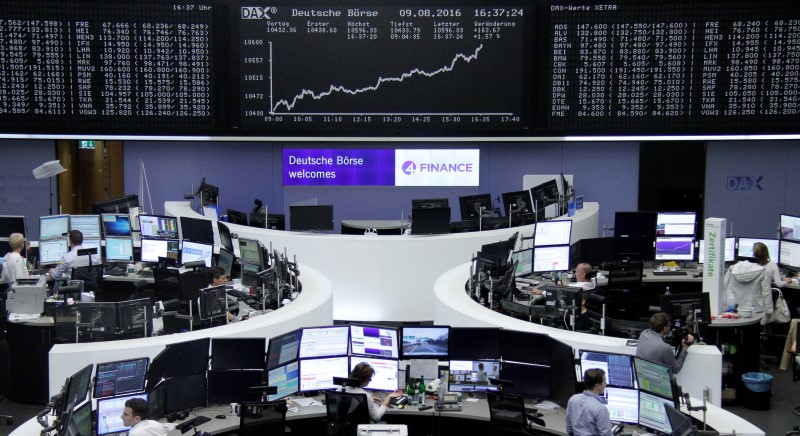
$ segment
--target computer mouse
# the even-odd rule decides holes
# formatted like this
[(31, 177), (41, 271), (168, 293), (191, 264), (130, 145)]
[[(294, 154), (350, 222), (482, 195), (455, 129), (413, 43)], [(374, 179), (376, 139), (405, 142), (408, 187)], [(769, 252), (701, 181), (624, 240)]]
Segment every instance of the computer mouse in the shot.
[(226, 419), (226, 415), (224, 414), (220, 414), (215, 416), (216, 419)]

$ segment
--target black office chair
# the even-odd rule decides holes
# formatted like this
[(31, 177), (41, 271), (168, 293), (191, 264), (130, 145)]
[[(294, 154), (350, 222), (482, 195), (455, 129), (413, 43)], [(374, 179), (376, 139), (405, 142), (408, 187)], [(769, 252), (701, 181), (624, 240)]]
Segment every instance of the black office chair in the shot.
[(203, 268), (193, 271), (188, 271), (181, 274), (179, 279), (180, 283), (180, 292), (179, 297), (183, 305), (187, 306), (191, 305), (192, 313), (195, 318), (198, 318), (199, 310), (197, 303), (198, 298), (200, 294), (200, 290), (209, 286), (209, 276), (208, 269)]
[(285, 434), (285, 426), (287, 407), (286, 402), (282, 400), (260, 403), (240, 403), (240, 423), (238, 433), (239, 436), (252, 436), (271, 435), (280, 436)]
[(154, 295), (156, 299), (162, 301), (166, 310), (173, 310), (177, 308), (181, 291), (181, 287), (180, 274), (179, 270), (171, 268), (153, 268), (154, 286)]
[(357, 428), (359, 424), (370, 424), (367, 395), (350, 393), (330, 390), (332, 391), (325, 391), (327, 422), (328, 422), (326, 436), (355, 436), (357, 432)]
[[(492, 431), (492, 435), (539, 435), (548, 433), (539, 432), (533, 427), (532, 422), (535, 418), (526, 411), (524, 404), (524, 399), (522, 396), (505, 394), (494, 392), (488, 392), (487, 395), (490, 413), (490, 420)], [(540, 425), (544, 422), (539, 420)]]
[(100, 264), (92, 265), (72, 268), (71, 280), (82, 280), (84, 284), (83, 288), (84, 292), (94, 292), (96, 293), (101, 292), (103, 283), (104, 265)]

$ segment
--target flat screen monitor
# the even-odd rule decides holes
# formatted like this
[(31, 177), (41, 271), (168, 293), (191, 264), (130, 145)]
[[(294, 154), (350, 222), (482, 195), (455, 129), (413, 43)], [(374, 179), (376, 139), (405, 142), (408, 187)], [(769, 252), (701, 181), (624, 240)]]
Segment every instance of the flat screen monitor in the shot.
[(302, 330), (299, 351), (299, 358), (307, 358), (348, 355), (348, 342), (349, 326), (331, 326), (327, 327), (303, 328)]
[(570, 244), (572, 221), (570, 220), (566, 220), (562, 221), (550, 221), (540, 222), (536, 224), (534, 236), (534, 246), (537, 247), (543, 246), (564, 245)]
[(63, 424), (63, 436), (89, 436), (93, 435), (92, 407), (92, 403), (89, 401), (80, 406), (77, 407), (70, 411), (66, 420)]
[(709, 292), (698, 292), (696, 293), (674, 293), (660, 296), (660, 303), (661, 311), (670, 315), (673, 320), (682, 320), (684, 326), (686, 322), (711, 323), (710, 302)]
[(84, 239), (81, 245), (83, 249), (93, 248), (97, 250), (97, 256), (92, 255), (93, 262), (99, 258), (99, 262), (102, 262), (102, 255), (103, 251), (102, 247), (102, 243), (100, 239)]
[(550, 368), (546, 366), (520, 363), (506, 362), (504, 360), (500, 373), (500, 379), (511, 381), (514, 385), (513, 388), (504, 389), (504, 390), (527, 398), (550, 399)]
[(250, 213), (250, 226), (260, 228), (265, 228), (273, 230), (285, 230), (285, 214), (266, 214), (262, 213)]
[(482, 215), (486, 215), (488, 213), (493, 215), (493, 211), (491, 195), (487, 193), (488, 194), (482, 194), (459, 197), (459, 201), (461, 217), (462, 220), (477, 219)]
[(241, 263), (241, 282), (243, 286), (247, 287), (258, 286), (258, 279), (257, 275), (260, 269), (259, 265), (245, 263)]
[(656, 224), (656, 236), (691, 236), (695, 235), (696, 217), (696, 212), (658, 212)]
[(144, 391), (147, 371), (149, 362), (149, 358), (145, 357), (143, 358), (120, 361), (101, 363), (97, 364), (93, 396), (96, 398), (103, 398)]
[(122, 197), (92, 204), (92, 212), (96, 214), (111, 213), (120, 214), (118, 213), (126, 214), (130, 212), (130, 208), (139, 207), (138, 196), (136, 195), (129, 195)]
[(481, 253), (489, 255), (499, 260), (498, 267), (501, 269), (496, 273), (503, 274), (506, 267), (507, 267), (509, 258), (513, 251), (515, 241), (507, 240), (491, 243), (482, 245), (480, 251)]
[(290, 206), (290, 231), (306, 231), (329, 232), (334, 230), (333, 205), (317, 205), (315, 206)]
[(218, 232), (220, 240), (221, 247), (233, 253), (234, 251), (231, 235), (230, 231), (227, 225), (220, 221), (217, 221)]
[(96, 430), (98, 436), (113, 433), (118, 433), (126, 431), (130, 429), (130, 427), (125, 426), (121, 417), (124, 411), (126, 401), (135, 398), (140, 398), (148, 402), (148, 394), (144, 393), (139, 394), (107, 398), (103, 399), (98, 399), (96, 408), (97, 412)]
[(606, 237), (601, 238), (588, 238), (580, 239), (571, 245), (570, 253), (571, 257), (570, 264), (571, 269), (576, 268), (579, 263), (585, 262), (593, 266), (597, 267), (606, 262), (614, 259), (615, 255), (614, 250), (614, 238)]
[(141, 239), (141, 261), (146, 262), (155, 263), (159, 262), (159, 257), (174, 259), (177, 263), (180, 253), (178, 240), (148, 239)]
[(556, 271), (569, 271), (570, 245), (563, 246), (534, 247), (533, 260), (533, 272), (536, 273)]
[(256, 402), (261, 400), (261, 393), (251, 391), (249, 387), (262, 386), (264, 381), (264, 369), (260, 370), (240, 370), (234, 371), (220, 370), (222, 371), (212, 370), (207, 373), (208, 393), (208, 405), (214, 405), (247, 402)]
[(606, 407), (609, 413), (611, 422), (619, 422), (629, 424), (638, 424), (639, 420), (639, 392), (635, 389), (629, 388), (609, 387), (605, 387), (605, 397), (607, 401)]
[(105, 257), (108, 262), (119, 262), (128, 263), (133, 262), (134, 258), (133, 249), (133, 243), (131, 238), (107, 238), (105, 241)]
[(193, 242), (186, 240), (182, 241), (181, 256), (181, 263), (185, 264), (190, 262), (203, 261), (206, 267), (211, 267), (213, 251), (213, 245), (209, 244)]
[(244, 212), (230, 209), (226, 209), (226, 214), (228, 218), (227, 220), (229, 223), (243, 225), (248, 225), (247, 214)]
[(654, 236), (653, 229), (655, 229), (657, 222), (657, 212), (631, 211), (619, 211), (615, 212), (614, 237), (647, 236), (651, 238)]
[(413, 358), (440, 358), (445, 359), (448, 355), (450, 327), (446, 326), (403, 326), (401, 330), (402, 338), (402, 356), (404, 359)]
[(265, 358), (266, 342), (264, 338), (214, 338), (211, 342), (211, 370), (218, 370), (241, 369), (265, 369)]
[(66, 400), (65, 405), (67, 410), (83, 402), (86, 398), (90, 390), (93, 370), (95, 365), (90, 364), (73, 374), (69, 379), (69, 383), (66, 395)]
[(333, 382), (333, 377), (348, 377), (349, 373), (349, 358), (347, 356), (333, 357), (311, 359), (300, 359), (300, 379), (299, 390), (302, 392), (329, 389), (336, 387)]
[(696, 434), (691, 417), (681, 412), (671, 405), (665, 403), (665, 408), (669, 424), (670, 424), (672, 435), (679, 436), (691, 436)]
[(68, 247), (68, 243), (66, 239), (54, 239), (50, 240), (39, 240), (39, 265), (50, 265), (58, 263), (61, 261), (63, 255), (69, 251)]
[(450, 207), (442, 208), (430, 208), (412, 209), (411, 224), (411, 233), (415, 235), (428, 234), (445, 234), (450, 232)]
[(239, 240), (240, 260), (244, 263), (258, 265), (262, 265), (262, 251), (260, 242), (256, 240), (240, 238)]
[(779, 248), (781, 264), (783, 266), (797, 269), (800, 268), (800, 243), (786, 240), (781, 240), (779, 244)]
[(398, 360), (364, 356), (352, 356), (350, 359), (350, 373), (354, 369), (357, 364), (364, 362), (368, 364), (374, 369), (375, 373), (372, 375), (371, 380), (365, 388), (367, 390), (390, 391), (395, 391), (399, 389), (398, 366)]
[(102, 238), (100, 219), (100, 215), (71, 215), (69, 219), (69, 227), (70, 231), (76, 230), (80, 231), (85, 239), (98, 239)]
[(665, 407), (672, 404), (672, 401), (652, 395), (646, 392), (640, 391), (639, 396), (638, 415), (639, 413), (639, 425), (651, 429), (667, 434), (671, 434), (671, 427), (667, 416)]
[(788, 240), (796, 242), (800, 242), (800, 217), (791, 215), (781, 214), (780, 217), (780, 239)]
[(517, 191), (513, 192), (502, 193), (502, 199), (504, 207), (504, 214), (508, 215), (510, 212), (512, 216), (517, 215), (522, 215), (533, 214), (534, 212), (529, 191)]
[(205, 373), (208, 368), (209, 350), (210, 338), (202, 338), (195, 340), (170, 344), (167, 345), (164, 353), (159, 354), (153, 361), (153, 366), (156, 366), (156, 359), (163, 359), (164, 363), (162, 377), (168, 378), (199, 373)]
[(152, 324), (153, 316), (153, 307), (148, 297), (117, 302), (118, 320), (118, 333), (121, 335), (129, 335), (146, 337), (146, 330), (149, 331)]
[(557, 182), (554, 178), (551, 180), (530, 188), (531, 197), (536, 207), (545, 207), (558, 202), (559, 198), (559, 194)]
[(222, 268), (225, 272), (226, 276), (231, 277), (232, 275), (233, 265), (235, 261), (235, 257), (233, 253), (223, 248), (220, 248), (219, 253), (217, 260), (216, 265)]
[(449, 358), (463, 360), (496, 360), (500, 358), (500, 329), (488, 327), (455, 327), (450, 329), (449, 344)]
[(446, 198), (434, 198), (432, 199), (412, 199), (411, 204), (411, 209), (426, 209), (445, 208), (449, 208), (449, 200)]
[(200, 289), (198, 297), (199, 301), (199, 307), (198, 309), (200, 320), (209, 320), (226, 316), (228, 308), (227, 305), (227, 290), (225, 285), (221, 285), (219, 286), (211, 287), (204, 289)]
[(295, 361), (276, 367), (268, 372), (267, 385), (277, 387), (277, 393), (273, 395), (268, 395), (268, 401), (272, 401), (292, 395), (299, 391), (299, 362)]
[(65, 238), (68, 236), (69, 228), (69, 215), (55, 215), (51, 216), (44, 216), (40, 217), (40, 241), (43, 240), (57, 238)]
[(113, 237), (126, 237), (130, 238), (132, 236), (131, 229), (130, 216), (126, 214), (101, 214), (101, 220), (103, 228), (103, 233), (106, 238)]
[(300, 342), (303, 330), (299, 329), (270, 339), (269, 342), (267, 357), (267, 368), (271, 369), (297, 359), (299, 354)]
[(550, 361), (549, 343), (550, 339), (547, 335), (537, 333), (516, 331), (514, 330), (500, 329), (500, 350), (503, 361), (511, 361), (528, 363), (542, 365), (549, 365)]
[(187, 411), (197, 407), (206, 407), (206, 401), (207, 383), (206, 372), (196, 374), (172, 378), (164, 381), (164, 389), (166, 401), (164, 410), (166, 414)]
[[(724, 262), (734, 262), (736, 259), (736, 237), (726, 237), (725, 240), (725, 251)], [(704, 240), (699, 240), (698, 247), (698, 264), (705, 264), (705, 259)]]
[(671, 371), (669, 367), (639, 358), (634, 356), (634, 367), (638, 388), (643, 391), (665, 398), (673, 400), (673, 390), (671, 380)]
[(512, 252), (512, 263), (516, 264), (516, 268), (514, 272), (514, 277), (524, 277), (529, 275), (533, 273), (533, 248)]
[(582, 350), (579, 352), (580, 362), (580, 372), (582, 376), (587, 369), (596, 368), (602, 369), (606, 374), (608, 386), (624, 388), (635, 388), (632, 356), (626, 355)]
[(753, 238), (739, 237), (737, 246), (738, 256), (740, 258), (753, 258), (753, 246), (756, 242), (760, 242), (766, 245), (768, 249), (770, 258), (775, 264), (780, 263), (780, 251), (779, 240), (766, 238)]
[(488, 379), (491, 378), (495, 379), (500, 378), (500, 361), (457, 360), (449, 360), (449, 370), (450, 380), (448, 386), (450, 391), (455, 392), (473, 392), (494, 391), (498, 391), (498, 386), (490, 384)]
[(398, 334), (398, 330), (394, 328), (350, 324), (350, 352), (353, 354), (377, 357), (391, 358), (395, 359), (399, 358)]
[(693, 236), (657, 236), (655, 243), (655, 260), (660, 261), (689, 261), (694, 260), (694, 240)]
[(179, 232), (178, 221), (176, 217), (163, 216), (159, 215), (148, 215), (140, 214), (139, 219), (140, 229), (142, 238), (166, 239), (179, 240)]
[(181, 216), (180, 219), (180, 227), (182, 239), (212, 245), (214, 244), (213, 229), (213, 221), (206, 219), (200, 219)]
[(27, 236), (25, 217), (23, 216), (7, 216), (0, 216), (0, 238), (8, 238), (11, 234), (15, 233), (19, 233), (23, 235), (23, 236)]

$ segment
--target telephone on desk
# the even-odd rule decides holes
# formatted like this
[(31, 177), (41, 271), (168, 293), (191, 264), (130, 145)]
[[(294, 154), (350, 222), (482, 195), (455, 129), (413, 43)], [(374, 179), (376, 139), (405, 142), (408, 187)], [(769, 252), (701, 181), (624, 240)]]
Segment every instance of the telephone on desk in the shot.
[(446, 393), (439, 398), (436, 402), (435, 406), (437, 411), (462, 411), (462, 407), (458, 400), (457, 394), (451, 393)]

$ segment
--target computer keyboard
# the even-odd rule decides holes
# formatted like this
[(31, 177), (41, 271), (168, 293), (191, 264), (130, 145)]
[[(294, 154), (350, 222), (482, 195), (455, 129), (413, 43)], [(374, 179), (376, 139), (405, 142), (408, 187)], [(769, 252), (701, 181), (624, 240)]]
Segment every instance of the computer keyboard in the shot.
[(537, 280), (525, 278), (517, 278), (516, 277), (515, 282), (519, 283), (528, 284), (526, 285), (536, 286), (540, 284), (541, 282)]
[(121, 268), (109, 268), (104, 270), (104, 274), (106, 275), (113, 276), (122, 276), (126, 273), (125, 269)]
[(684, 271), (653, 271), (653, 275), (656, 276), (684, 276), (688, 274)]
[(229, 295), (241, 300), (252, 298), (253, 296), (248, 293), (241, 291), (233, 289), (229, 289), (225, 292)]

